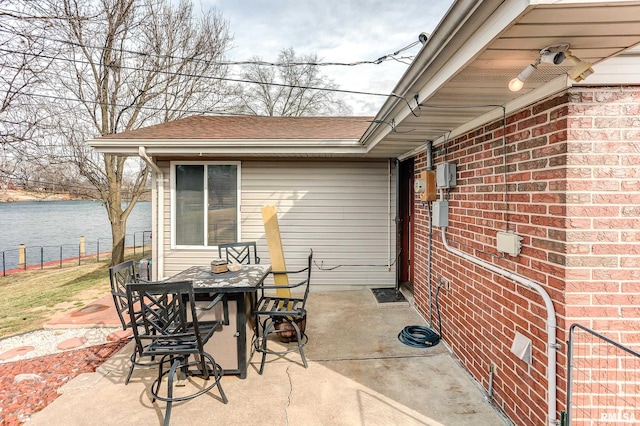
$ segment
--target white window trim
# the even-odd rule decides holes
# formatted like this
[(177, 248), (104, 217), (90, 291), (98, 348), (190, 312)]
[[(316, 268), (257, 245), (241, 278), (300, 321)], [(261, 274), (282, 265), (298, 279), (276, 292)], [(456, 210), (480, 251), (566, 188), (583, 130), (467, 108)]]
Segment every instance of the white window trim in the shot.
[[(237, 161), (170, 161), (170, 210), (171, 214), (170, 235), (171, 240), (170, 244), (171, 250), (217, 250), (217, 246), (195, 245), (176, 245), (176, 191), (176, 166), (181, 165), (235, 165), (237, 168), (237, 229), (238, 241), (241, 241), (241, 188), (241, 162)], [(203, 213), (205, 224), (205, 230), (208, 230), (207, 215)], [(207, 189), (205, 180), (205, 194)], [(208, 240), (205, 237), (205, 242)]]

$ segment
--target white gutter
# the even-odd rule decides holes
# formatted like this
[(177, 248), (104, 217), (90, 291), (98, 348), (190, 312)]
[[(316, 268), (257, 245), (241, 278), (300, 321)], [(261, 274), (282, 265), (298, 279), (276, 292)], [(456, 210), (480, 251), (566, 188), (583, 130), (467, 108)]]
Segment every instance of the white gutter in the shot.
[(547, 313), (547, 354), (548, 358), (547, 373), (547, 377), (548, 385), (547, 390), (548, 398), (548, 425), (557, 425), (558, 421), (556, 418), (556, 396), (557, 392), (556, 377), (556, 349), (560, 348), (556, 341), (556, 322), (555, 311), (552, 300), (544, 288), (538, 284), (526, 278), (501, 268), (477, 258), (457, 249), (450, 247), (446, 238), (446, 227), (442, 227), (442, 240), (445, 247), (448, 251), (457, 255), (469, 261), (515, 281), (525, 286), (538, 292), (544, 302)]
[(154, 201), (156, 208), (155, 238), (156, 252), (155, 250), (156, 258), (152, 260), (156, 272), (155, 279), (160, 280), (163, 273), (163, 255), (163, 235), (164, 235), (162, 227), (164, 222), (164, 210), (163, 206), (164, 194), (164, 175), (162, 171), (152, 159), (147, 155), (145, 146), (139, 146), (138, 153), (141, 158), (151, 167), (156, 175), (155, 179), (156, 181), (157, 189), (155, 197), (152, 197), (152, 205)]

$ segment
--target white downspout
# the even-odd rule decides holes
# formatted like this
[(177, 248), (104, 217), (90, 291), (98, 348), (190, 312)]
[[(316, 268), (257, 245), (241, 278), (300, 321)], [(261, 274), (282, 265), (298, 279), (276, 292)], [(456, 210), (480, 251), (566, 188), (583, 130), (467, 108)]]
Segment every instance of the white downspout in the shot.
[(556, 350), (559, 346), (556, 342), (556, 323), (555, 310), (551, 298), (543, 287), (536, 283), (526, 278), (486, 262), (457, 249), (450, 247), (446, 238), (446, 227), (442, 227), (442, 238), (444, 246), (448, 251), (457, 255), (469, 261), (515, 281), (525, 286), (538, 292), (544, 302), (547, 313), (547, 354), (548, 358), (547, 373), (548, 387), (547, 391), (548, 395), (548, 417), (549, 425), (557, 425), (558, 421), (556, 418), (556, 396), (557, 392), (556, 377)]
[(388, 183), (387, 194), (388, 192), (387, 219), (388, 231), (387, 235), (388, 241), (388, 257), (387, 255), (388, 263), (388, 270), (390, 273), (392, 262), (391, 257), (392, 253), (391, 248), (392, 243), (391, 242), (391, 235), (392, 231), (391, 224), (391, 199), (392, 195), (391, 190), (391, 182), (392, 178), (391, 169), (391, 160), (388, 160)]
[(152, 159), (147, 155), (145, 146), (139, 146), (139, 156), (152, 168), (156, 175), (155, 180), (156, 178), (157, 191), (155, 199), (156, 209), (157, 210), (156, 219), (155, 239), (156, 245), (156, 258), (155, 262), (156, 268), (156, 280), (160, 280), (163, 273), (163, 237), (164, 233), (162, 228), (164, 221), (164, 208), (163, 204), (164, 200), (164, 175), (162, 171)]

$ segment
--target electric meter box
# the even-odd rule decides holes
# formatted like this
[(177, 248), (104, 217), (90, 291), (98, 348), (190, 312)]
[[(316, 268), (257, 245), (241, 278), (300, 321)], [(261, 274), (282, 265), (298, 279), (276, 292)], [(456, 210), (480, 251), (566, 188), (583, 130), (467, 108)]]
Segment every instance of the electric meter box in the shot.
[(436, 196), (436, 180), (435, 171), (431, 170), (427, 170), (420, 173), (419, 178), (415, 179), (414, 184), (414, 192), (420, 195), (420, 199), (422, 202), (435, 201), (437, 197)]
[(456, 186), (456, 163), (444, 163), (438, 165), (436, 169), (436, 186), (439, 188), (448, 189)]

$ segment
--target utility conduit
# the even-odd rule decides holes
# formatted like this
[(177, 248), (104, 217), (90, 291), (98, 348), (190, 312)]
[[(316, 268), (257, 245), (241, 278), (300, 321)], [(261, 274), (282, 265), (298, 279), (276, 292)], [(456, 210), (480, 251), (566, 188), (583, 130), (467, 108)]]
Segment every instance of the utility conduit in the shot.
[(442, 227), (442, 240), (445, 247), (448, 251), (457, 255), (469, 261), (515, 281), (537, 292), (543, 298), (547, 313), (547, 353), (548, 359), (547, 372), (548, 390), (547, 388), (548, 400), (548, 421), (549, 425), (557, 425), (556, 412), (556, 397), (557, 393), (556, 376), (556, 350), (559, 346), (556, 343), (556, 323), (555, 310), (551, 298), (543, 287), (536, 283), (526, 278), (491, 264), (462, 251), (449, 246), (446, 236), (446, 227)]
[(156, 280), (161, 280), (164, 268), (163, 259), (164, 255), (163, 238), (164, 233), (162, 228), (164, 224), (164, 175), (162, 171), (158, 166), (147, 154), (145, 146), (139, 146), (139, 155), (151, 168), (156, 174), (157, 193), (155, 198), (157, 211), (156, 217), (155, 242), (157, 248), (156, 252), (157, 254), (155, 262), (156, 266)]

